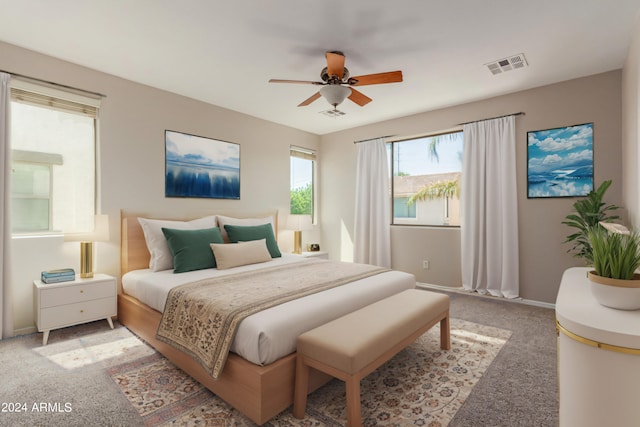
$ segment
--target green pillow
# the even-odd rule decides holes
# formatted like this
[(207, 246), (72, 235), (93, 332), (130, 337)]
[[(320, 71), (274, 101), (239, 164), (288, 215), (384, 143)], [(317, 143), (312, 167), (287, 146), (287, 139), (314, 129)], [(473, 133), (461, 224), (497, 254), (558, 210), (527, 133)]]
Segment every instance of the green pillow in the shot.
[(229, 237), (229, 240), (233, 243), (266, 239), (266, 244), (272, 258), (280, 257), (282, 256), (277, 244), (273, 231), (272, 225), (269, 223), (255, 226), (242, 226), (225, 224), (224, 227)]
[(174, 266), (174, 273), (178, 273), (216, 267), (215, 259), (210, 247), (210, 243), (224, 243), (219, 227), (204, 229), (172, 229), (163, 227), (162, 231), (166, 239), (170, 250), (173, 256)]

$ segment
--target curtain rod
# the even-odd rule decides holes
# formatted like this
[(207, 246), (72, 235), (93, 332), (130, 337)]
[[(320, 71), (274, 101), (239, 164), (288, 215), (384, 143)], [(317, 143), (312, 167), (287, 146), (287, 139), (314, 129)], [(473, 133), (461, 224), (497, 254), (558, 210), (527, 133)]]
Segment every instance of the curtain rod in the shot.
[[(489, 118), (472, 121), (458, 124), (458, 126), (489, 120), (495, 119), (512, 116), (525, 115), (525, 113), (523, 112), (515, 112), (517, 113), (513, 113), (505, 115)], [(354, 144), (356, 144), (369, 141), (380, 138), (388, 138), (396, 136), (397, 135), (387, 135), (385, 136), (375, 137), (362, 140), (354, 141)], [(432, 136), (434, 135), (429, 135)]]
[(105, 95), (100, 93), (79, 88), (58, 83), (38, 78), (28, 76), (4, 70), (0, 70), (0, 72), (6, 73), (11, 75), (15, 77), (27, 79), (59, 87), (76, 91), (85, 92), (83, 93), (89, 94), (100, 97), (104, 98), (108, 97)]
[(387, 138), (392, 137), (397, 135), (385, 135), (387, 136), (382, 136), (378, 137), (370, 138), (362, 140), (354, 141), (354, 144), (356, 144), (370, 141), (381, 138)]
[(516, 113), (508, 114), (500, 116), (489, 118), (472, 121), (468, 122), (460, 123), (457, 125), (464, 125), (478, 122), (483, 121), (491, 120), (505, 117), (522, 115), (526, 114), (523, 112), (518, 112)]

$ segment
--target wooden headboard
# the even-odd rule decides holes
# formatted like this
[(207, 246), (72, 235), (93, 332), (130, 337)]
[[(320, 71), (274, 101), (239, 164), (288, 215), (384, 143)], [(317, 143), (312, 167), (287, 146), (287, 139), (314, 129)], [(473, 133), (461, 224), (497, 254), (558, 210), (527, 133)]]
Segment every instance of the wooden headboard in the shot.
[(143, 215), (121, 212), (121, 275), (133, 270), (149, 268), (150, 254), (147, 248), (142, 228), (137, 218)]
[[(215, 213), (204, 214), (197, 216), (186, 218), (176, 218), (166, 217), (121, 211), (121, 274), (123, 275), (131, 270), (144, 269), (149, 267), (150, 255), (138, 217), (185, 221), (208, 215), (212, 215)], [(219, 213), (221, 215), (239, 218), (244, 218), (253, 217), (260, 218), (268, 216), (275, 216), (275, 236), (277, 240), (278, 220), (278, 210), (248, 215), (229, 214)]]

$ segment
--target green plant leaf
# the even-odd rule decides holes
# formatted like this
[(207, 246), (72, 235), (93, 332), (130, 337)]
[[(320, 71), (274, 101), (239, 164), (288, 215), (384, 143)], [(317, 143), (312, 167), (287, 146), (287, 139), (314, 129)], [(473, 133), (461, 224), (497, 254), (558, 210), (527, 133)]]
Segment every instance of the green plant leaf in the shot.
[(593, 264), (594, 269), (597, 275), (616, 279), (629, 280), (633, 278), (635, 272), (640, 266), (640, 234), (636, 231), (628, 235), (616, 233), (610, 233), (602, 227), (593, 227), (588, 234), (590, 243), (592, 248)]
[(598, 226), (599, 221), (612, 222), (620, 217), (609, 213), (620, 208), (612, 204), (606, 204), (603, 200), (605, 193), (613, 181), (607, 180), (600, 184), (596, 189), (589, 192), (586, 197), (577, 201), (573, 204), (573, 210), (561, 223), (577, 230), (567, 236), (564, 243), (570, 243), (571, 245), (567, 252), (572, 252), (574, 257), (583, 258), (588, 265), (594, 263), (592, 252), (592, 244), (588, 235), (593, 228)]

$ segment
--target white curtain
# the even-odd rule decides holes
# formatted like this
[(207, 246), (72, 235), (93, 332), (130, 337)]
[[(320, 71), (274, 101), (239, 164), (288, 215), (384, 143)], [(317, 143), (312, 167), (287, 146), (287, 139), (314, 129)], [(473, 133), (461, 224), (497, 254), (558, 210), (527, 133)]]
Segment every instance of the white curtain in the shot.
[(354, 261), (358, 263), (366, 263), (390, 268), (391, 264), (390, 231), (390, 219), (389, 168), (386, 145), (383, 137), (378, 139), (357, 143), (357, 150), (355, 220), (354, 243)]
[(0, 289), (0, 324), (1, 338), (13, 337), (13, 318), (12, 314), (10, 256), (11, 233), (9, 217), (10, 207), (9, 203), (11, 170), (9, 136), (10, 92), (10, 74), (0, 73), (0, 176), (2, 176), (2, 184), (0, 184), (0, 199), (2, 203), (0, 210), (0, 274), (1, 278)]
[(462, 185), (461, 190), (461, 244), (462, 278), (464, 290), (510, 298), (519, 297), (519, 269), (516, 172), (515, 121), (514, 115), (464, 125), (464, 139)]

